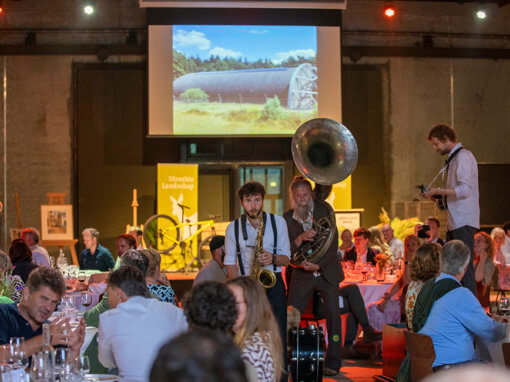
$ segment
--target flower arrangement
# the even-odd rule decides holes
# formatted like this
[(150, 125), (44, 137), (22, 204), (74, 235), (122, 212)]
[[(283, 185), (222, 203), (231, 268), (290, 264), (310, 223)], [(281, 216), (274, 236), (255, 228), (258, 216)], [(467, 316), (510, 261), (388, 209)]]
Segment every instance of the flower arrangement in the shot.
[(379, 253), (375, 256), (375, 260), (377, 265), (380, 269), (384, 268), (390, 257), (387, 255), (383, 253)]
[(394, 236), (399, 239), (403, 241), (409, 235), (414, 233), (414, 227), (418, 224), (424, 224), (416, 217), (405, 219), (401, 219), (397, 217), (392, 219), (391, 220), (386, 210), (381, 206), (381, 212), (378, 217), (381, 223), (378, 225), (380, 229), (384, 224), (390, 224), (394, 232)]
[[(23, 284), (18, 276), (14, 276), (10, 273), (4, 273), (2, 277), (0, 285), (0, 303), (8, 303), (12, 302), (12, 296), (16, 294), (21, 294), (23, 289)], [(11, 301), (7, 301), (8, 298)]]

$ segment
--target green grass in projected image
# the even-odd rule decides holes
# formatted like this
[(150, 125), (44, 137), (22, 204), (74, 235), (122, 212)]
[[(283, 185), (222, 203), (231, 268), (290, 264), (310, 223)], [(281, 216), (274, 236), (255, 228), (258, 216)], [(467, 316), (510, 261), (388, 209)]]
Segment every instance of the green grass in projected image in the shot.
[(244, 135), (248, 134), (265, 135), (292, 135), (301, 124), (310, 119), (317, 117), (317, 108), (307, 111), (295, 111), (281, 106), (272, 98), (265, 104), (202, 102), (189, 103), (182, 101), (174, 101), (174, 135)]

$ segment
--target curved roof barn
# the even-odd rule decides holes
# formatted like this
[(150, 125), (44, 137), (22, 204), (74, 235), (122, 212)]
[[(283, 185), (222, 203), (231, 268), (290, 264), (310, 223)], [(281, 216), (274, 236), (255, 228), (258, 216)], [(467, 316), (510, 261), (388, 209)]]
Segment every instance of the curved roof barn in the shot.
[(174, 95), (178, 97), (188, 89), (193, 88), (199, 88), (208, 94), (210, 102), (230, 102), (264, 104), (268, 98), (278, 97), (282, 106), (296, 110), (305, 110), (312, 109), (317, 103), (317, 68), (311, 64), (306, 63), (293, 68), (280, 68), (258, 69), (189, 73), (176, 79), (173, 84), (174, 90)]

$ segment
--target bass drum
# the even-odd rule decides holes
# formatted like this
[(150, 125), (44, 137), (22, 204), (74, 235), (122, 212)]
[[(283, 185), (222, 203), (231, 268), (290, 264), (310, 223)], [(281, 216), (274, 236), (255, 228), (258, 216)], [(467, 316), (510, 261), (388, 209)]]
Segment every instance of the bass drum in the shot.
[(324, 357), (324, 334), (322, 328), (311, 325), (307, 328), (293, 328), (289, 330), (289, 349), (290, 369), (293, 382), (318, 382), (322, 381)]

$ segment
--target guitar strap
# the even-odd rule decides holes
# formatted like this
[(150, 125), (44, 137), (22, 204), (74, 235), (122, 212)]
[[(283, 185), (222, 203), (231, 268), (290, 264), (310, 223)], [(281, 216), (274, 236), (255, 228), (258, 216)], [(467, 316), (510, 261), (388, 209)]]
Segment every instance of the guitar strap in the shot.
[(457, 149), (457, 150), (453, 152), (445, 162), (445, 166), (446, 172), (449, 170), (449, 166), (451, 162), (455, 157), (464, 147), (461, 146), (461, 147)]

